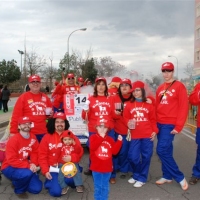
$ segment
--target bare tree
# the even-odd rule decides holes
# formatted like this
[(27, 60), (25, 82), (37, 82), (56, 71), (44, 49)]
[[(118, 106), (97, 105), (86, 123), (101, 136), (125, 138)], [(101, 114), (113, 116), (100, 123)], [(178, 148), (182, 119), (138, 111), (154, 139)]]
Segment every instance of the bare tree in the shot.
[(43, 56), (38, 55), (33, 49), (31, 52), (26, 53), (26, 70), (25, 68), (26, 72), (26, 76), (40, 73), (42, 71), (41, 68), (46, 66), (47, 65), (45, 57)]
[(57, 79), (56, 78), (58, 71), (58, 69), (54, 67), (53, 66), (53, 53), (50, 58), (49, 56), (50, 64), (48, 62), (44, 68), (43, 66), (41, 73), (44, 78), (46, 81), (46, 85), (49, 85), (50, 91), (53, 89), (53, 79)]

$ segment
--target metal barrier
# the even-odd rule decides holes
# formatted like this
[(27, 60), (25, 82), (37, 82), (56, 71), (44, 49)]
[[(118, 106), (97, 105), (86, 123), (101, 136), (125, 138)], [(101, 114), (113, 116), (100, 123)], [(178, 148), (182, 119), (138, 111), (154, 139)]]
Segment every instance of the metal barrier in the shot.
[(189, 107), (187, 120), (185, 124), (185, 127), (189, 127), (190, 128), (192, 133), (195, 134), (196, 132), (196, 128), (197, 128), (196, 124), (197, 110), (197, 106), (193, 106), (190, 104), (189, 103)]

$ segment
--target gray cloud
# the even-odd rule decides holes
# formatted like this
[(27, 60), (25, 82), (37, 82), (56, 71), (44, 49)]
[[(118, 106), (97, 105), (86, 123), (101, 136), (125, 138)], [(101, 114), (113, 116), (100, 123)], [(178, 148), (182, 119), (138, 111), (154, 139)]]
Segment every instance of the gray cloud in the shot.
[[(14, 1), (0, 1), (0, 29), (4, 31), (0, 31), (0, 60), (5, 59), (16, 59), (20, 64), (20, 57), (16, 49), (24, 49), (24, 39), (26, 34), (27, 47), (30, 51), (32, 47), (36, 47), (39, 53), (48, 57), (53, 52), (55, 65), (58, 65), (59, 60), (61, 59), (67, 50), (67, 40), (70, 33), (74, 30), (81, 28), (88, 27), (86, 32), (77, 31), (70, 39), (70, 50), (75, 49), (85, 52), (92, 46), (94, 57), (103, 56), (110, 56), (116, 61), (118, 61), (130, 68), (139, 67), (142, 73), (150, 68), (149, 66), (154, 66), (158, 69), (161, 63), (167, 59), (167, 54), (173, 54), (177, 56), (182, 64), (193, 62), (193, 43), (192, 39), (194, 32), (194, 0), (176, 1), (159, 0), (149, 1), (143, 1), (138, 1)], [(172, 57), (170, 61), (174, 61)]]

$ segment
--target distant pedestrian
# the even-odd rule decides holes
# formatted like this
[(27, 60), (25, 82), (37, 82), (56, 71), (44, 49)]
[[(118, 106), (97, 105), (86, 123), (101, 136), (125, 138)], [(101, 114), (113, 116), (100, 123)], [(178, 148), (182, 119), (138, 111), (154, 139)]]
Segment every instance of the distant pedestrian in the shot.
[(157, 153), (161, 161), (162, 165), (162, 171), (163, 173), (161, 178), (155, 182), (156, 184), (161, 185), (165, 183), (171, 183), (173, 178), (178, 182), (183, 190), (188, 190), (188, 184), (183, 173), (179, 169), (173, 157), (173, 143), (174, 137), (180, 133), (184, 126), (185, 122), (187, 118), (188, 110), (188, 98), (186, 89), (184, 85), (179, 81), (174, 79), (174, 66), (171, 62), (167, 62), (162, 64), (161, 71), (165, 82), (159, 86), (156, 92), (156, 106), (157, 124), (159, 131), (157, 135), (158, 140), (157, 147)]
[(10, 98), (10, 94), (11, 95), (10, 91), (7, 87), (7, 85), (5, 85), (2, 91), (2, 98), (3, 108), (3, 112), (8, 112), (8, 102)]
[(0, 85), (0, 110), (2, 110), (2, 104), (3, 106), (2, 101), (2, 93), (3, 85)]
[(46, 92), (49, 93), (50, 89), (48, 85), (46, 87)]

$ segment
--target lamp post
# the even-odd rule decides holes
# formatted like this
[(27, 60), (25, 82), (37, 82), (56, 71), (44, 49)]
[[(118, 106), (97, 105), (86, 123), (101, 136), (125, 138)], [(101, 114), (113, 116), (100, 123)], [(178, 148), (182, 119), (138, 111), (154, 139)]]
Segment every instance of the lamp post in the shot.
[(177, 80), (178, 78), (178, 61), (177, 57), (176, 57), (172, 55), (168, 55), (168, 57), (172, 57), (176, 58), (177, 62)]
[(82, 29), (73, 30), (75, 31), (71, 32), (68, 38), (68, 52), (67, 50), (68, 54), (68, 67), (67, 72), (69, 72), (69, 41), (70, 37), (74, 32), (79, 31), (86, 31), (88, 29), (86, 28), (80, 28)]
[(21, 74), (22, 72), (22, 55), (25, 53), (23, 51), (19, 50), (18, 51), (21, 55)]

